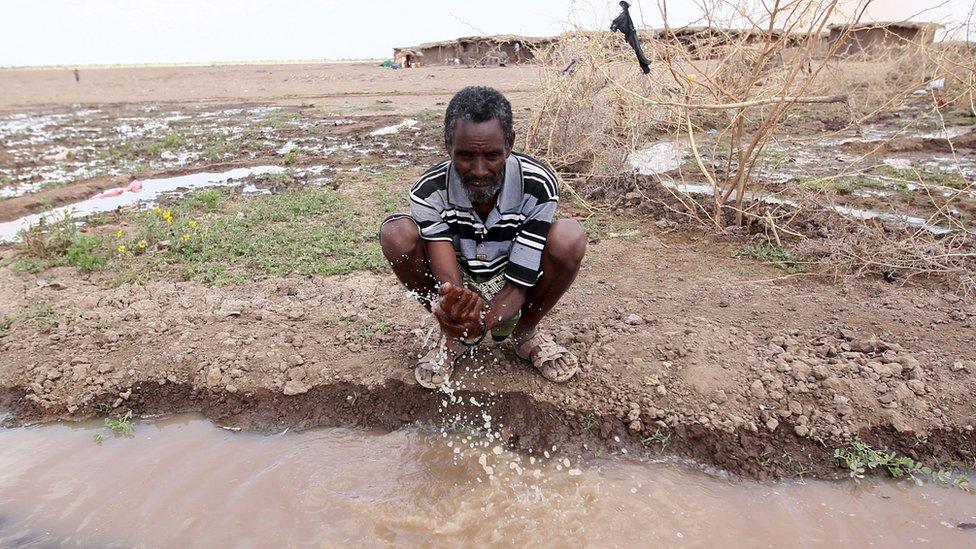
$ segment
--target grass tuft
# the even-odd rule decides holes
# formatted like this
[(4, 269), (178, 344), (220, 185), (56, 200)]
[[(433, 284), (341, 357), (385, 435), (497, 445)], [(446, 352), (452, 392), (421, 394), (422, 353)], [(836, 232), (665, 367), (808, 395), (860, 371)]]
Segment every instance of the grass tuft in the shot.
[(761, 237), (754, 240), (753, 244), (741, 248), (733, 252), (733, 257), (737, 258), (748, 257), (767, 264), (774, 266), (783, 270), (790, 274), (804, 273), (808, 270), (806, 264), (794, 256), (793, 250), (780, 246), (774, 244), (764, 237)]

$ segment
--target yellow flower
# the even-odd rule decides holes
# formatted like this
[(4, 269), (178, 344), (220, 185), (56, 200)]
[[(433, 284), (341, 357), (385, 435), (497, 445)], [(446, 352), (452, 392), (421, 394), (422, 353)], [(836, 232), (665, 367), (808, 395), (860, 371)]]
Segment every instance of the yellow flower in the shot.
[(190, 240), (191, 236), (189, 233), (184, 233), (182, 236), (182, 240), (185, 241), (186, 241)]
[(190, 219), (187, 223), (188, 226), (193, 229), (196, 229), (198, 224), (197, 225), (197, 221), (193, 219)]
[(124, 237), (124, 231), (120, 229), (119, 229), (116, 234), (116, 236), (119, 240), (120, 239)]
[(126, 246), (121, 244), (116, 248), (116, 249), (119, 254), (124, 254), (126, 251)]
[(140, 240), (137, 245), (140, 249), (143, 249), (147, 247), (147, 242), (144, 240)]

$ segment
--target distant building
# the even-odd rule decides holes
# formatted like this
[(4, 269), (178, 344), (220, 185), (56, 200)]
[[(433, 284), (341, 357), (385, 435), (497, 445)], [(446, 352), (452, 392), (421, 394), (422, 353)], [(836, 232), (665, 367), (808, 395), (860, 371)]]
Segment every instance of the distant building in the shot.
[(836, 51), (838, 55), (854, 55), (862, 53), (872, 53), (896, 47), (907, 47), (928, 45), (933, 43), (935, 34), (942, 26), (936, 23), (903, 21), (897, 22), (887, 22), (880, 21), (851, 24), (836, 24), (828, 26), (829, 34), (827, 40), (830, 47), (837, 47)]
[(745, 29), (709, 26), (686, 26), (673, 28), (638, 30), (642, 41), (658, 41), (673, 46), (679, 46), (686, 50), (693, 59), (706, 59), (725, 55), (728, 47), (759, 44), (771, 41), (782, 42), (786, 48), (796, 47), (809, 37), (805, 33), (788, 33), (779, 29)]
[(462, 37), (454, 40), (426, 43), (416, 46), (394, 48), (394, 61), (405, 67), (412, 66), (427, 66), (451, 64), (461, 64), (471, 66), (482, 66), (516, 64), (534, 61), (536, 50), (552, 45), (558, 38), (553, 37), (529, 37), (513, 35), (496, 35), (494, 36), (482, 36)]

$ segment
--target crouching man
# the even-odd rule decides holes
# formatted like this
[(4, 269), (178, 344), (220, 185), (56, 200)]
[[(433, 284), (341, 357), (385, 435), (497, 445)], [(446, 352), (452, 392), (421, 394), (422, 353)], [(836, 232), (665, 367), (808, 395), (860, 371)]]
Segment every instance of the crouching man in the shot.
[(381, 248), (398, 279), (417, 295), (442, 328), (439, 344), (419, 360), (414, 371), (419, 384), (433, 389), (448, 381), (457, 358), (469, 348), (490, 338), (497, 342), (512, 337), (518, 356), (529, 361), (548, 381), (567, 382), (579, 371), (578, 359), (537, 326), (573, 283), (585, 252), (586, 236), (579, 222), (564, 219), (553, 221), (558, 202), (558, 184), (554, 173), (542, 162), (512, 151), (515, 141), (511, 104), (500, 92), (486, 87), (466, 87), (455, 95), (446, 109), (444, 130), (445, 146), (450, 158), (429, 169), (410, 190), (411, 213), (389, 216), (380, 229)]

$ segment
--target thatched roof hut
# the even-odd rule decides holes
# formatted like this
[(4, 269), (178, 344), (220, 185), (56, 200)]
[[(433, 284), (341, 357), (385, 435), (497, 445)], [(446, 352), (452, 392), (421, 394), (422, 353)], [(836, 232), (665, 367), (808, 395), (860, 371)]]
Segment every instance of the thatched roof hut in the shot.
[(852, 24), (836, 24), (828, 26), (829, 34), (827, 40), (832, 46), (839, 43), (837, 51), (839, 55), (854, 55), (862, 53), (876, 53), (885, 49), (900, 47), (914, 47), (932, 44), (936, 32), (943, 25), (927, 22), (897, 21), (877, 21)]
[(472, 36), (443, 41), (424, 43), (418, 46), (394, 48), (394, 60), (405, 66), (418, 65), (462, 64), (476, 66), (516, 64), (534, 61), (536, 50), (552, 45), (557, 39), (553, 37), (530, 37), (515, 35), (494, 35), (492, 36)]

